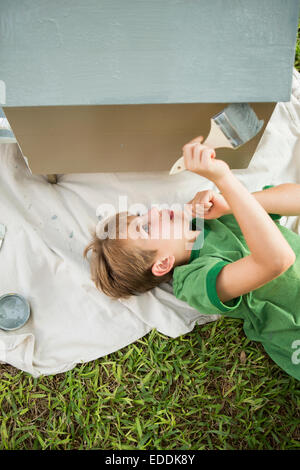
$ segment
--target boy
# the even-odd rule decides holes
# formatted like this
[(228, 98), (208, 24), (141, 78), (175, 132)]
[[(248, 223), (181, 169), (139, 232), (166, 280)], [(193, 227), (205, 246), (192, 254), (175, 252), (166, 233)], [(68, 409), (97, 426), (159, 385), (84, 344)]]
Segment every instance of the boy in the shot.
[[(198, 193), (191, 202), (194, 216), (196, 204), (201, 204), (207, 209), (204, 215), (204, 230), (197, 230), (197, 217), (191, 227), (186, 212), (159, 211), (153, 208), (143, 216), (126, 215), (126, 222), (124, 226), (124, 214), (118, 214), (116, 218), (117, 239), (96, 237), (85, 249), (84, 256), (92, 248), (91, 270), (92, 278), (99, 289), (114, 298), (126, 297), (144, 292), (173, 278), (173, 289), (175, 296), (203, 313), (210, 314), (223, 314), (231, 317), (244, 319), (244, 331), (250, 340), (261, 342), (269, 356), (287, 373), (300, 380), (300, 255), (300, 237), (277, 222), (281, 215), (300, 215), (300, 185), (286, 184), (251, 194), (233, 174), (226, 162), (216, 159), (214, 150), (201, 144), (204, 137), (200, 136), (185, 145), (183, 151), (186, 168), (211, 180), (219, 189), (222, 194), (217, 194), (211, 190)], [(162, 220), (167, 215), (172, 230), (171, 237), (165, 238)], [(174, 236), (181, 228), (181, 237)], [(133, 224), (136, 230), (128, 230)], [(108, 222), (102, 229), (107, 230)]]

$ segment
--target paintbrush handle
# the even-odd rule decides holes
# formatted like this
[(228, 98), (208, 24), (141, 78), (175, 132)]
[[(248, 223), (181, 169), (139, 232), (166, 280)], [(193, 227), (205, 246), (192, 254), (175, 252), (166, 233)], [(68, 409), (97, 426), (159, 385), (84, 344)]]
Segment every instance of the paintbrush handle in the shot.
[[(203, 144), (209, 147), (214, 148), (219, 148), (224, 147), (233, 148), (233, 147), (220, 128), (212, 118), (211, 120), (211, 126), (209, 134)], [(169, 174), (174, 174), (186, 170), (184, 162), (184, 157), (182, 156), (176, 161), (171, 170)]]
[(215, 122), (214, 119), (211, 119), (211, 126), (209, 134), (206, 139), (203, 143), (203, 145), (207, 145), (208, 147), (215, 148), (222, 148), (226, 147), (229, 148), (233, 148), (232, 144), (230, 142), (224, 134), (220, 128)]

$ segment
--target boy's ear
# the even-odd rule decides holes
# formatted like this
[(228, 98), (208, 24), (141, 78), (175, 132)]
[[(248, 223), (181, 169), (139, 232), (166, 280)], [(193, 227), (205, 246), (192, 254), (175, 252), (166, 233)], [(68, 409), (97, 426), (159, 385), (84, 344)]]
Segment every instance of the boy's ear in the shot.
[(153, 265), (152, 268), (152, 273), (156, 276), (162, 276), (168, 273), (173, 267), (175, 262), (175, 258), (173, 255), (169, 255), (156, 261)]

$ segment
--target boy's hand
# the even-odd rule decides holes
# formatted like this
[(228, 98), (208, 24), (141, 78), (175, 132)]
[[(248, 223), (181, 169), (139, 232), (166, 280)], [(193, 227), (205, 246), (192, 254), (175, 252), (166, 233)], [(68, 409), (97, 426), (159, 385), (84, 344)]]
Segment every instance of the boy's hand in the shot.
[(212, 181), (215, 182), (221, 178), (231, 170), (228, 165), (225, 161), (216, 159), (216, 155), (214, 149), (200, 143), (203, 141), (203, 136), (199, 136), (188, 143), (184, 145), (183, 150), (184, 161), (186, 169), (196, 173), (207, 178)]
[(231, 213), (230, 207), (223, 196), (219, 194), (212, 190), (203, 190), (205, 191), (198, 192), (191, 201), (187, 204), (191, 204), (192, 216), (195, 217), (199, 216), (205, 219), (215, 219), (220, 217), (223, 215)]

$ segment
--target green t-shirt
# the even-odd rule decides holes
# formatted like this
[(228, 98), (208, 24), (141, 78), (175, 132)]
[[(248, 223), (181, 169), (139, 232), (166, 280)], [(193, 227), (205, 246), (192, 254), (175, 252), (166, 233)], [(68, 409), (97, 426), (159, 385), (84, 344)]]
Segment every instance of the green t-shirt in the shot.
[[(300, 381), (300, 236), (278, 223), (281, 216), (277, 214), (269, 214), (296, 254), (296, 260), (290, 268), (278, 277), (257, 289), (227, 302), (223, 304), (218, 297), (216, 289), (216, 279), (220, 271), (224, 266), (250, 254), (246, 241), (234, 216), (230, 214), (211, 220), (204, 220), (204, 230), (197, 238), (193, 246), (189, 263), (185, 265), (175, 267), (173, 275), (173, 290), (176, 297), (184, 301), (204, 314), (222, 314), (229, 317), (244, 319), (243, 329), (246, 335), (250, 340), (261, 342), (264, 348), (271, 358), (285, 371)], [(193, 219), (194, 227), (197, 219)]]

